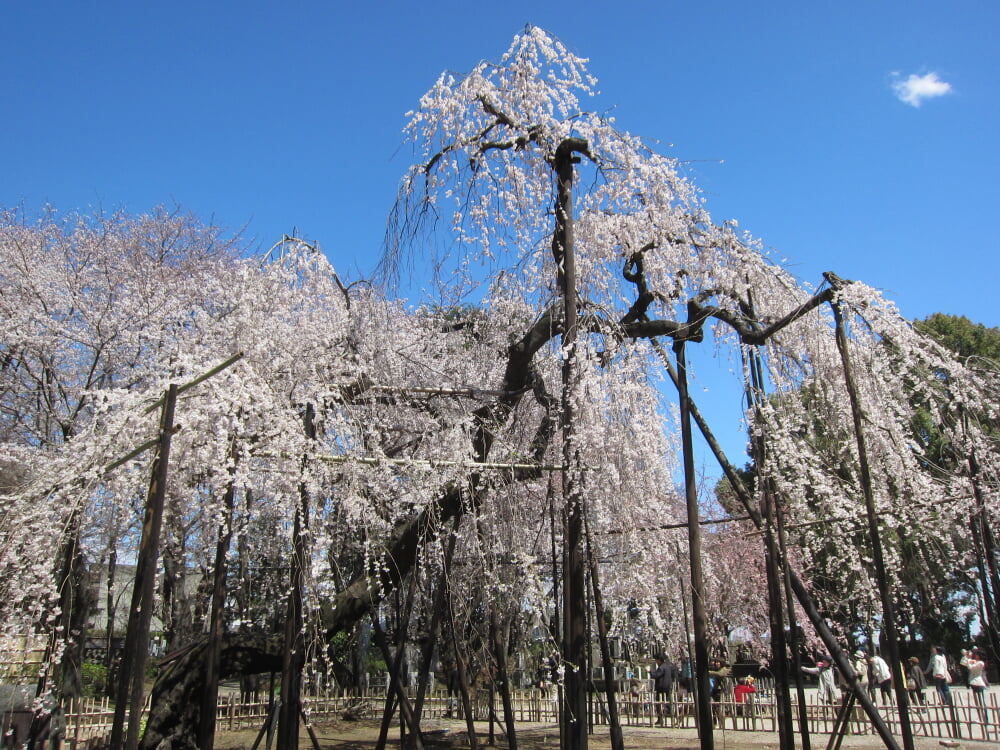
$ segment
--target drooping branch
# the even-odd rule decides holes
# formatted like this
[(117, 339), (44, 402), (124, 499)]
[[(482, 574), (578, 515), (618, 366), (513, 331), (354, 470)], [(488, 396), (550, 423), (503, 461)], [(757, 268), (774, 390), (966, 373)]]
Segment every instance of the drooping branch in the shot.
[(621, 326), (647, 319), (648, 308), (657, 300), (664, 298), (661, 294), (651, 291), (646, 280), (643, 257), (645, 253), (655, 248), (655, 243), (647, 243), (646, 245), (627, 259), (622, 273), (625, 280), (636, 285), (636, 299), (628, 311), (620, 320)]
[(725, 309), (712, 306), (702, 306), (695, 302), (689, 303), (697, 311), (697, 315), (704, 318), (713, 317), (730, 325), (738, 334), (742, 343), (749, 345), (761, 345), (765, 343), (781, 330), (823, 304), (831, 301), (837, 292), (832, 286), (827, 288), (813, 295), (810, 299), (767, 326), (760, 328), (743, 315), (737, 315)]
[[(742, 343), (749, 345), (762, 345), (780, 331), (822, 305), (833, 300), (837, 292), (852, 283), (829, 271), (823, 274), (829, 286), (814, 294), (807, 300), (767, 325), (761, 325), (752, 312), (752, 308), (744, 300), (736, 299), (739, 312), (712, 305), (705, 305), (704, 301), (721, 293), (719, 289), (704, 289), (687, 302), (688, 319), (686, 323), (650, 318), (649, 309), (654, 302), (665, 297), (649, 288), (644, 268), (643, 255), (655, 246), (650, 242), (628, 258), (622, 272), (623, 278), (636, 286), (636, 298), (629, 310), (619, 320), (617, 325), (625, 338), (654, 338), (666, 336), (676, 341), (680, 340), (699, 341), (703, 339), (702, 327), (711, 317), (727, 324), (738, 334)], [(590, 329), (594, 332), (608, 329), (595, 320)]]
[[(519, 126), (507, 115), (501, 111), (482, 94), (475, 97), (486, 113), (493, 117), (494, 121), (489, 123), (473, 136), (447, 144), (430, 158), (421, 168), (421, 172), (426, 175), (433, 171), (438, 162), (450, 153), (464, 149), (474, 144), (478, 144), (474, 152), (479, 156), (490, 150), (524, 149), (529, 143), (538, 141), (542, 129), (538, 126)], [(486, 141), (487, 135), (500, 125), (516, 131), (521, 129), (524, 134), (504, 141)]]
[[(703, 340), (703, 328), (704, 318), (690, 323), (685, 323), (668, 320), (642, 320), (624, 324), (620, 327), (623, 337), (637, 339), (651, 339), (661, 337), (667, 337), (676, 341), (681, 340), (699, 342)], [(597, 327), (593, 327), (594, 332), (601, 329)]]
[[(358, 576), (331, 601), (324, 623), (328, 632), (333, 633), (345, 629), (362, 617), (387, 593), (395, 589), (415, 564), (419, 540), (426, 537), (434, 526), (447, 523), (478, 502), (484, 489), (479, 475), (474, 473), (468, 484), (451, 483), (441, 489), (432, 507), (397, 523), (386, 545), (386, 557), (390, 564), (383, 566), (377, 580), (366, 574)], [(473, 413), (477, 427), (473, 436), (474, 456), (485, 463), (495, 438), (495, 433), (507, 420), (526, 392), (531, 391), (547, 408), (531, 442), (531, 456), (538, 464), (544, 456), (554, 429), (554, 420), (550, 417), (546, 394), (533, 365), (534, 355), (560, 330), (554, 319), (554, 310), (549, 310), (533, 324), (522, 338), (508, 349), (508, 360), (500, 390), (502, 395)], [(507, 482), (537, 477), (539, 472), (527, 469), (513, 469), (506, 473)]]

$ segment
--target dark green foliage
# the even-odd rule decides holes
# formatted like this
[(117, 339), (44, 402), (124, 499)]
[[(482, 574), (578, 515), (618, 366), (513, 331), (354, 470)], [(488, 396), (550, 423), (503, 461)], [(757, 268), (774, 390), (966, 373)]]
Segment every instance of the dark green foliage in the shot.
[[(717, 483), (714, 490), (716, 500), (725, 512), (734, 517), (743, 516), (745, 511), (728, 477), (723, 477)], [(748, 461), (742, 469), (737, 469), (736, 472), (743, 485), (752, 493), (755, 491), (757, 468), (754, 463)]]
[[(914, 322), (914, 328), (948, 349), (964, 362), (975, 368), (1000, 369), (1000, 329), (973, 323), (965, 317), (934, 313), (923, 320)], [(942, 417), (921, 404), (915, 404), (919, 409), (912, 423), (913, 435), (923, 452), (928, 470), (936, 473), (949, 474), (955, 471), (967, 457), (955, 454), (953, 447), (942, 434), (941, 423)], [(942, 388), (948, 388), (949, 375), (945, 372), (937, 372)]]
[(961, 360), (973, 357), (989, 360), (1000, 366), (1000, 328), (990, 328), (983, 325), (974, 323), (964, 316), (957, 316), (940, 313), (934, 313), (923, 320), (915, 322), (914, 326), (918, 331), (927, 335), (956, 354)]
[(84, 697), (97, 698), (104, 696), (107, 683), (107, 668), (102, 664), (91, 661), (84, 661), (81, 668), (82, 694)]
[[(921, 578), (917, 575), (908, 585), (904, 594), (917, 621), (913, 630), (920, 633), (925, 641), (944, 645), (953, 652), (971, 641), (968, 612), (976, 609), (977, 598), (985, 593), (988, 600), (982, 603), (990, 610), (992, 590), (987, 580), (981, 581), (982, 592), (965, 570), (940, 570), (936, 576)], [(914, 328), (948, 349), (969, 367), (982, 370), (1000, 370), (1000, 330), (971, 322), (967, 317), (935, 313), (914, 324)], [(914, 440), (922, 449), (926, 469), (934, 475), (945, 476), (969, 470), (969, 457), (952, 445), (946, 437), (947, 418), (925, 404), (917, 403), (917, 412), (911, 423)], [(968, 410), (964, 418), (974, 419), (990, 433), (996, 434), (1000, 425), (990, 424), (984, 414)], [(955, 545), (962, 550), (972, 544), (973, 529), (955, 530)], [(948, 372), (935, 372), (942, 389), (948, 389), (950, 376)], [(908, 550), (904, 559), (916, 559), (916, 550)], [(984, 623), (995, 634), (996, 628)], [(988, 523), (984, 514), (980, 522)]]

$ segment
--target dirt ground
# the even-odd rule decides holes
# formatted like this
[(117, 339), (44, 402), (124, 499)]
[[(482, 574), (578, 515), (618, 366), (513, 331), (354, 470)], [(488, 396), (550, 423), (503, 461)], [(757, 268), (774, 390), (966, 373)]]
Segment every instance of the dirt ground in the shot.
[[(325, 720), (312, 726), (321, 750), (371, 750), (376, 746), (379, 730), (378, 722), (367, 720), (350, 721)], [(623, 727), (625, 745), (628, 750), (700, 750), (700, 742), (694, 729)], [(433, 750), (469, 747), (464, 723), (458, 721), (436, 720), (424, 727), (426, 747)], [(741, 748), (778, 749), (777, 733), (715, 730), (714, 746), (718, 750), (737, 750)], [(559, 750), (558, 727), (551, 725), (525, 724), (518, 727), (517, 742), (519, 750)], [(217, 732), (215, 750), (251, 750), (258, 735), (256, 729), (236, 732)], [(840, 746), (846, 750), (863, 748), (872, 750), (886, 746), (876, 735), (848, 735)], [(606, 729), (591, 735), (588, 743), (591, 750), (610, 750), (610, 741)], [(915, 750), (938, 750), (942, 747), (953, 747), (936, 738), (916, 737)], [(478, 745), (489, 748), (488, 724), (479, 723), (477, 727)], [(811, 737), (811, 747), (815, 750), (824, 750), (829, 739), (827, 735), (816, 734)], [(390, 733), (387, 748), (398, 748), (400, 744), (399, 728), (397, 724)], [(303, 750), (312, 750), (313, 744), (304, 727), (300, 735), (299, 747)], [(959, 743), (962, 748), (993, 748), (992, 743), (966, 741)], [(497, 726), (494, 747), (506, 750), (508, 743)], [(796, 736), (796, 747), (801, 747), (800, 737)], [(264, 750), (266, 742), (262, 741), (258, 750)]]

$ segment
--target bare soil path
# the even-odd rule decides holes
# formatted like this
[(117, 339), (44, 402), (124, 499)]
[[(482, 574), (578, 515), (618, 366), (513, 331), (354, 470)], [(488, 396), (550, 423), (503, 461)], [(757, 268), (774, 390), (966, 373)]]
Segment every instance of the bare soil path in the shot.
[[(322, 750), (371, 750), (376, 746), (379, 730), (378, 722), (371, 720), (325, 720), (314, 723), (313, 729)], [(630, 750), (700, 750), (700, 744), (696, 731), (691, 729), (624, 727), (625, 746)], [(778, 750), (777, 733), (715, 730), (715, 750), (738, 750), (745, 748)], [(425, 726), (426, 745), (431, 750), (469, 747), (463, 722), (442, 720)], [(559, 750), (559, 728), (553, 725), (525, 724), (519, 726), (517, 738), (519, 750)], [(236, 732), (217, 732), (216, 750), (251, 750), (258, 734), (258, 730), (243, 730)], [(876, 735), (854, 735), (846, 736), (841, 747), (847, 750), (884, 748), (883, 744)], [(947, 746), (938, 738), (917, 737), (915, 741), (915, 750), (939, 750)], [(605, 730), (591, 735), (589, 742), (590, 750), (610, 750), (610, 741)], [(477, 723), (477, 738), (481, 748), (489, 748), (488, 724)], [(811, 737), (812, 750), (824, 750), (830, 737), (817, 734)], [(398, 726), (390, 732), (387, 747), (395, 749), (401, 745)], [(312, 750), (311, 738), (303, 727), (298, 747), (302, 750)], [(963, 741), (958, 746), (968, 749), (996, 747), (991, 743)], [(497, 727), (494, 748), (506, 750), (508, 743)], [(258, 750), (264, 750), (265, 743), (261, 742)]]

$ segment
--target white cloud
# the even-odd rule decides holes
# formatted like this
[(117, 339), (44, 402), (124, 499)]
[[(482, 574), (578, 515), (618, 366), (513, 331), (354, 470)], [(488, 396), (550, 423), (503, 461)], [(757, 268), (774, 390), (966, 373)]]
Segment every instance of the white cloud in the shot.
[(897, 78), (893, 84), (893, 89), (900, 100), (914, 107), (919, 107), (925, 99), (941, 96), (950, 93), (952, 89), (951, 84), (941, 80), (936, 73), (932, 72), (921, 76), (914, 74), (905, 79), (899, 78), (899, 74), (894, 74)]

